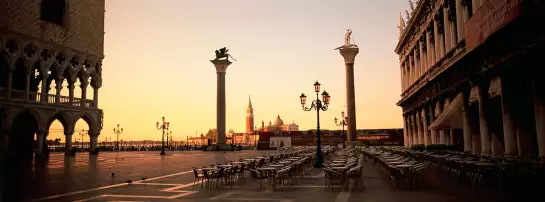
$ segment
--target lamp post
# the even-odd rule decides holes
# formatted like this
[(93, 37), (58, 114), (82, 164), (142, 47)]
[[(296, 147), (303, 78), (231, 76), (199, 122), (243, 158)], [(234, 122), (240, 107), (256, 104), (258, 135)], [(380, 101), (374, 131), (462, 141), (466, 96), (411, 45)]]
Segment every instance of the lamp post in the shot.
[(85, 131), (83, 128), (80, 133), (79, 131), (79, 133), (81, 137), (81, 149), (84, 150), (84, 145), (83, 138), (84, 140)]
[(343, 134), (343, 148), (346, 148), (346, 143), (345, 145), (346, 139), (345, 127), (347, 124), (348, 117), (345, 116), (345, 112), (343, 110), (341, 113), (342, 120), (339, 123), (338, 120), (336, 117), (334, 119), (335, 125), (340, 126), (342, 126)]
[(156, 126), (158, 130), (162, 130), (162, 136), (161, 147), (161, 151), (160, 155), (165, 155), (165, 140), (164, 142), (165, 130), (169, 131), (168, 130), (169, 126), (169, 122), (165, 122), (165, 117), (162, 117), (162, 123), (156, 122)]
[(116, 133), (116, 138), (117, 136), (115, 147), (117, 153), (119, 150), (119, 135), (123, 133), (123, 129), (122, 127), (121, 129), (119, 124), (117, 124), (117, 128), (114, 128), (113, 131), (115, 135)]
[(330, 97), (328, 93), (324, 90), (322, 94), (322, 100), (319, 99), (320, 85), (321, 85), (317, 80), (314, 85), (314, 87), (316, 95), (316, 100), (313, 100), (311, 106), (309, 107), (305, 107), (306, 100), (306, 96), (303, 92), (300, 96), (300, 100), (302, 107), (304, 111), (310, 111), (315, 108), (317, 115), (317, 136), (316, 161), (314, 167), (317, 168), (321, 168), (323, 164), (323, 158), (321, 148), (320, 125), (320, 111), (325, 111), (328, 109), (328, 105), (330, 100)]
[(254, 126), (254, 150), (257, 150), (257, 136), (258, 136), (257, 132), (257, 128), (258, 127)]

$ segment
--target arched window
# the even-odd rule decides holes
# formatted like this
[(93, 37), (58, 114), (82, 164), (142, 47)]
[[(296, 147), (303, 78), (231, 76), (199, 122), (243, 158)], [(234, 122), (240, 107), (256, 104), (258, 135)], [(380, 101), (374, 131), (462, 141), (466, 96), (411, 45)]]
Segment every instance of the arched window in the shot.
[(66, 3), (65, 0), (42, 0), (41, 5), (41, 11), (40, 16), (41, 20), (56, 24), (64, 27), (66, 7)]

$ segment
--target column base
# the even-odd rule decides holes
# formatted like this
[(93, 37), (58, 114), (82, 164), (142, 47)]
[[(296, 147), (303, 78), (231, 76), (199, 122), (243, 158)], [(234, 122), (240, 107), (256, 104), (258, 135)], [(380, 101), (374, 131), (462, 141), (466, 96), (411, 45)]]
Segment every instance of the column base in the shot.
[(215, 144), (217, 145), (213, 145), (209, 146), (207, 150), (210, 151), (232, 151), (232, 149), (231, 145), (227, 144)]

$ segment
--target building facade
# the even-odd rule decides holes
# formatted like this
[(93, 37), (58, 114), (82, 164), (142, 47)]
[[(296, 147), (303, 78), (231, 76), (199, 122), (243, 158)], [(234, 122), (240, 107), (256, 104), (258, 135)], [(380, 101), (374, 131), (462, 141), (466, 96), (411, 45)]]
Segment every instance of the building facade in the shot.
[(440, 144), (458, 145), (460, 150), (483, 156), (492, 156), (545, 157), (545, 112), (544, 85), (537, 72), (545, 65), (543, 61), (545, 32), (543, 26), (536, 26), (534, 22), (542, 22), (545, 18), (543, 1), (505, 0), (419, 0), (414, 10), (407, 12), (406, 21), (400, 15), (400, 39), (394, 51), (399, 55), (401, 75), (401, 100), (397, 103), (403, 110), (405, 146)]
[[(102, 128), (102, 110), (98, 108), (98, 91), (102, 84), (102, 67), (104, 35), (104, 20), (105, 4), (104, 0), (33, 0), (27, 1), (8, 0), (0, 2), (0, 64), (0, 93), (2, 141), (2, 152), (11, 155), (15, 155), (19, 158), (31, 159), (34, 147), (37, 155), (41, 155), (43, 150), (49, 127), (54, 120), (59, 120), (63, 125), (66, 138), (66, 151), (68, 152), (73, 148), (71, 142), (76, 122), (81, 118), (88, 123), (92, 152), (96, 148), (98, 136)], [(62, 83), (68, 83), (67, 88), (69, 96), (60, 96), (63, 89)], [(81, 95), (73, 94), (76, 87), (80, 89)], [(88, 91), (93, 91), (91, 99), (87, 98)], [(52, 85), (55, 89), (56, 94), (50, 94)], [(79, 86), (74, 85), (79, 82)]]

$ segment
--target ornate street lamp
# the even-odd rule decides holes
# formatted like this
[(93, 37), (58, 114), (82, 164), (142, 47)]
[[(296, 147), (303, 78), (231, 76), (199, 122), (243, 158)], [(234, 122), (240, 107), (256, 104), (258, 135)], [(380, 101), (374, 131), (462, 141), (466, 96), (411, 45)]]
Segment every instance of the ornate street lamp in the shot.
[(305, 107), (306, 100), (306, 96), (303, 92), (300, 96), (300, 100), (302, 107), (304, 111), (310, 111), (313, 109), (315, 109), (317, 113), (317, 136), (316, 161), (314, 167), (317, 168), (321, 168), (323, 165), (323, 157), (321, 149), (320, 125), (320, 111), (327, 111), (330, 99), (330, 97), (328, 93), (324, 90), (322, 94), (322, 100), (319, 99), (320, 85), (321, 85), (317, 80), (314, 85), (314, 87), (316, 95), (316, 100), (313, 100), (311, 106), (309, 107)]
[(254, 133), (253, 131), (254, 135), (253, 133), (254, 137), (254, 150), (257, 150), (257, 134), (258, 136), (257, 132), (257, 128), (258, 127), (254, 126)]
[(161, 147), (161, 151), (160, 155), (165, 155), (165, 140), (164, 142), (165, 130), (169, 131), (168, 130), (169, 126), (169, 122), (165, 122), (165, 117), (162, 117), (162, 123), (156, 122), (156, 126), (158, 130), (162, 130), (162, 136)]
[(83, 152), (84, 150), (84, 145), (83, 138), (84, 140), (85, 131), (83, 128), (80, 133), (79, 131), (79, 133), (81, 137), (81, 148)]
[(335, 125), (340, 126), (342, 126), (343, 136), (343, 148), (346, 148), (346, 143), (345, 145), (346, 139), (345, 126), (347, 126), (347, 123), (348, 117), (346, 117), (344, 111), (341, 112), (341, 117), (343, 117), (343, 118), (339, 123), (338, 120), (336, 117), (334, 119)]
[(113, 131), (115, 135), (116, 133), (116, 138), (117, 136), (115, 147), (117, 153), (119, 150), (119, 135), (123, 133), (123, 129), (122, 127), (121, 129), (119, 124), (117, 124), (117, 128), (114, 128)]

